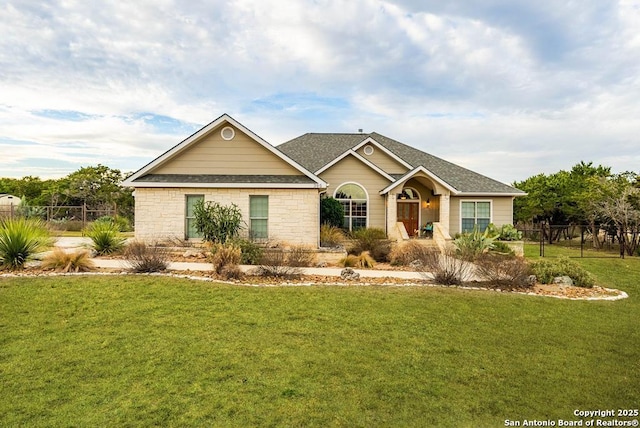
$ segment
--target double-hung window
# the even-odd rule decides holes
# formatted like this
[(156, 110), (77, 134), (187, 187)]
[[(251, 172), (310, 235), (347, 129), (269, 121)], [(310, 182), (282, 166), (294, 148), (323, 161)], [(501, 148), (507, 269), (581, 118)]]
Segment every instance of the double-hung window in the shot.
[(268, 239), (268, 204), (269, 206), (268, 196), (256, 195), (250, 195), (250, 220), (249, 231), (251, 239), (264, 240)]
[(491, 201), (463, 201), (461, 204), (461, 232), (463, 233), (472, 232), (476, 228), (481, 231), (483, 231), (487, 228), (491, 221)]
[(204, 195), (186, 195), (185, 202), (185, 236), (187, 239), (192, 238), (202, 238), (201, 234), (196, 230), (195, 225), (195, 217), (194, 210), (195, 204), (199, 201), (204, 201)]
[(344, 229), (349, 230), (354, 230), (367, 227), (367, 195), (365, 191), (360, 185), (353, 183), (349, 183), (341, 186), (335, 191), (335, 198), (340, 202), (343, 207), (344, 213)]

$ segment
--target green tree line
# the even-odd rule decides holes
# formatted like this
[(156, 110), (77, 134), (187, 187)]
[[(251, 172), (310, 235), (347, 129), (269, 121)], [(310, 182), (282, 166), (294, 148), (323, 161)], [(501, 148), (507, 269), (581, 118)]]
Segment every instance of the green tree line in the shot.
[(133, 189), (124, 187), (120, 184), (127, 177), (119, 170), (99, 164), (95, 166), (83, 167), (61, 179), (49, 179), (43, 180), (38, 177), (28, 176), (19, 179), (11, 178), (0, 178), (0, 193), (7, 193), (21, 198), (23, 204), (30, 206), (79, 206), (86, 204), (88, 209), (99, 210), (112, 207), (117, 205), (119, 215), (131, 218), (133, 214)]
[[(568, 171), (562, 170), (552, 174), (538, 174), (520, 182), (514, 182), (513, 186), (528, 193), (526, 196), (516, 198), (514, 202), (514, 222), (519, 225), (530, 225), (542, 222), (551, 225), (585, 225), (593, 237), (594, 246), (599, 247), (605, 233), (613, 236), (621, 243), (628, 254), (635, 254), (640, 243), (640, 175), (634, 172), (612, 173), (610, 167), (600, 165), (594, 166), (592, 162), (581, 162)], [(555, 238), (551, 233), (548, 238), (551, 242)]]

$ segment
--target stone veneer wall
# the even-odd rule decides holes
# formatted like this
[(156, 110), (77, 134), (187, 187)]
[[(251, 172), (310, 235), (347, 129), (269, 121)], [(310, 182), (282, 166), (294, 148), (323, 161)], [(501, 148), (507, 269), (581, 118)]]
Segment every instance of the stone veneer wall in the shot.
[[(174, 238), (185, 239), (185, 211), (186, 195), (204, 195), (204, 200), (227, 205), (234, 203), (238, 206), (248, 227), (249, 219), (249, 195), (269, 195), (269, 216), (268, 225), (269, 241), (296, 244), (302, 244), (317, 247), (319, 240), (319, 195), (317, 189), (223, 189), (201, 188), (137, 188), (135, 192), (135, 238), (147, 241)], [(244, 235), (248, 234), (245, 228)]]

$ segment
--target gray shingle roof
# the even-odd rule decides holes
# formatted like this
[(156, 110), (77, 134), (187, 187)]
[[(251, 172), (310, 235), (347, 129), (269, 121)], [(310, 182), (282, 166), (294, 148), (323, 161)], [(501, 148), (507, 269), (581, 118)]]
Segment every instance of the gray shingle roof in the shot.
[(461, 193), (490, 193), (523, 194), (525, 193), (510, 186), (409, 146), (375, 132), (368, 134), (342, 134), (320, 133), (308, 133), (287, 142), (277, 147), (282, 152), (312, 172), (316, 172), (346, 151), (358, 145), (368, 138), (371, 138), (414, 168), (422, 166), (443, 181)]
[(220, 184), (224, 183), (243, 184), (311, 184), (315, 182), (306, 176), (290, 175), (216, 175), (200, 174), (194, 175), (172, 174), (147, 174), (135, 180), (136, 183), (189, 183)]

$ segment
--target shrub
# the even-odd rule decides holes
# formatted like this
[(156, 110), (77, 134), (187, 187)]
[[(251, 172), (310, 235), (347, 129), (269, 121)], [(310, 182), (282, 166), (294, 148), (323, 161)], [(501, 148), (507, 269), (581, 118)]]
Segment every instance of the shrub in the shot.
[(463, 234), (456, 239), (454, 241), (457, 256), (463, 260), (468, 261), (472, 261), (482, 254), (490, 250), (494, 247), (494, 242), (497, 238), (497, 235), (490, 235), (490, 230), (488, 227), (484, 232), (480, 232), (476, 227), (472, 232)]
[(202, 234), (204, 240), (213, 243), (225, 243), (229, 240), (238, 237), (239, 232), (243, 227), (242, 213), (236, 204), (225, 206), (215, 202), (206, 202), (199, 200), (194, 206), (195, 227), (198, 232)]
[(300, 268), (291, 266), (288, 265), (285, 251), (281, 248), (270, 248), (264, 249), (258, 270), (258, 274), (262, 276), (288, 278), (300, 277), (301, 272)]
[(564, 276), (569, 276), (573, 281), (574, 285), (589, 288), (595, 285), (595, 278), (577, 263), (566, 257), (561, 257), (556, 259), (541, 259), (534, 261), (531, 265), (532, 272), (536, 275), (538, 281), (545, 284), (551, 284), (555, 277)]
[(84, 226), (82, 220), (70, 220), (66, 218), (61, 219), (53, 219), (49, 221), (49, 225), (50, 229), (60, 231), (77, 231), (77, 232), (81, 231)]
[(392, 248), (389, 257), (391, 264), (397, 266), (407, 266), (417, 260), (422, 262), (425, 257), (428, 257), (433, 250), (423, 245), (419, 242), (415, 240), (409, 240), (401, 243)]
[(220, 276), (224, 270), (229, 270), (228, 266), (238, 266), (241, 260), (241, 248), (233, 243), (219, 244), (214, 244), (212, 248), (211, 261), (214, 266), (214, 271)]
[(62, 249), (56, 246), (53, 251), (44, 258), (41, 265), (42, 269), (51, 269), (64, 272), (85, 272), (92, 271), (95, 267), (95, 263), (91, 260), (89, 252), (85, 250), (70, 252), (66, 252)]
[(426, 253), (421, 265), (417, 270), (423, 277), (427, 278), (430, 273), (436, 283), (444, 285), (456, 285), (461, 284), (469, 278), (472, 267), (470, 263), (457, 257), (456, 250), (452, 248), (448, 248), (443, 254), (435, 250)]
[(100, 255), (105, 255), (114, 253), (121, 250), (124, 246), (125, 240), (121, 235), (116, 224), (109, 222), (93, 222), (85, 232), (85, 234), (91, 239), (94, 250)]
[(248, 265), (255, 265), (259, 264), (263, 251), (262, 247), (253, 241), (245, 239), (237, 238), (230, 241), (233, 244), (240, 247), (241, 253), (241, 264)]
[(307, 267), (311, 266), (315, 263), (316, 255), (314, 251), (307, 247), (303, 246), (292, 246), (289, 251), (286, 261), (286, 265), (293, 267)]
[(142, 273), (160, 272), (167, 269), (169, 262), (169, 250), (165, 247), (155, 245), (147, 245), (145, 242), (135, 241), (127, 245), (124, 254), (127, 263), (133, 272)]
[(509, 224), (504, 224), (501, 228), (499, 232), (500, 236), (499, 239), (503, 241), (518, 241), (522, 240), (523, 234), (522, 232), (516, 229), (513, 225)]
[(363, 252), (368, 251), (375, 260), (379, 262), (384, 262), (388, 261), (389, 254), (391, 250), (391, 242), (385, 238), (387, 237), (383, 229), (377, 228), (362, 228), (352, 231), (351, 236), (353, 242), (348, 252), (355, 255), (361, 254)]
[(322, 224), (320, 228), (320, 243), (321, 247), (334, 247), (339, 246), (343, 244), (345, 240), (345, 236), (343, 231), (339, 227), (333, 226), (326, 224)]
[(509, 224), (505, 224), (498, 228), (492, 223), (486, 228), (491, 236), (495, 235), (499, 235), (497, 239), (501, 241), (517, 241), (522, 240), (523, 234), (522, 232), (516, 229), (513, 225)]
[(35, 219), (16, 218), (14, 219), (6, 219), (0, 221), (0, 268), (13, 270), (22, 269), (27, 261), (32, 258), (34, 254), (41, 251), (52, 244), (49, 233), (44, 224), (41, 220)]
[(126, 232), (132, 230), (130, 220), (125, 217), (120, 216), (116, 215), (115, 217), (109, 216), (104, 216), (100, 217), (93, 222), (98, 222), (111, 223), (115, 225), (120, 232)]
[(477, 258), (476, 263), (476, 272), (481, 279), (493, 285), (521, 287), (527, 286), (527, 281), (530, 271), (530, 267), (524, 258), (493, 253), (489, 252), (484, 254)]
[(502, 254), (507, 255), (515, 256), (515, 251), (504, 242), (500, 241), (494, 241), (493, 243), (493, 247), (490, 251), (490, 252)]
[(237, 279), (241, 279), (244, 275), (244, 274), (238, 265), (226, 265), (221, 270), (219, 274), (219, 276), (227, 280)]
[(333, 197), (321, 198), (320, 215), (320, 222), (322, 225), (326, 225), (335, 227), (339, 228), (343, 227), (344, 223), (344, 209), (341, 203)]

